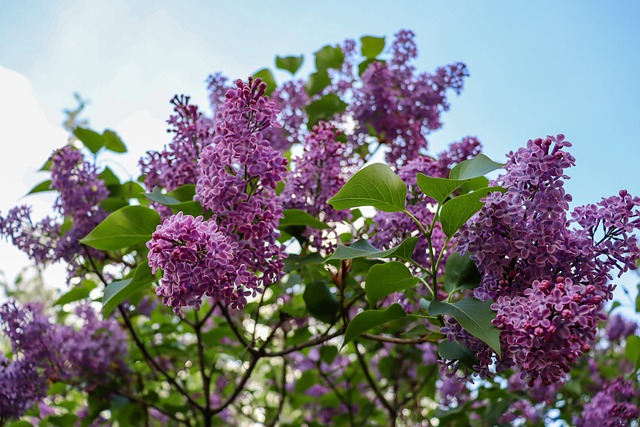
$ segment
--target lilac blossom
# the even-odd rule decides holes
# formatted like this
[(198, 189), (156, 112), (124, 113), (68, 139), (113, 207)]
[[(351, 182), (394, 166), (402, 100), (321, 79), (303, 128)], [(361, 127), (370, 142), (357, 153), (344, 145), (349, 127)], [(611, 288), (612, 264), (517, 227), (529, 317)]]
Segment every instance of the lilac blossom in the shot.
[(45, 378), (32, 361), (24, 358), (12, 361), (10, 361), (0, 354), (0, 419), (5, 418), (16, 418), (20, 417), (30, 408), (45, 397), (47, 393), (47, 386)]
[(618, 378), (600, 391), (585, 405), (581, 416), (577, 421), (577, 427), (584, 427), (595, 426), (608, 427), (627, 426), (632, 421), (637, 420), (640, 416), (640, 408), (636, 405), (638, 394), (631, 381), (625, 381), (621, 378)]
[(638, 330), (638, 325), (635, 321), (631, 319), (627, 319), (619, 314), (617, 314), (608, 318), (606, 326), (606, 334), (607, 338), (611, 341), (621, 341), (634, 334)]
[(263, 130), (264, 138), (269, 141), (274, 150), (281, 152), (285, 152), (292, 144), (302, 142), (307, 131), (305, 123), (307, 116), (305, 109), (310, 100), (310, 98), (305, 89), (305, 82), (302, 80), (295, 80), (286, 82), (272, 92), (271, 97), (271, 101), (275, 104), (275, 108), (279, 111), (278, 120), (282, 125), (281, 127), (270, 127)]
[(48, 264), (46, 263), (57, 261), (59, 257), (56, 251), (56, 247), (60, 238), (60, 225), (54, 219), (47, 217), (38, 222), (34, 222), (31, 217), (32, 209), (26, 205), (21, 205), (10, 210), (5, 217), (0, 216), (0, 234), (10, 240), (12, 244), (25, 253), (31, 259), (40, 264)]

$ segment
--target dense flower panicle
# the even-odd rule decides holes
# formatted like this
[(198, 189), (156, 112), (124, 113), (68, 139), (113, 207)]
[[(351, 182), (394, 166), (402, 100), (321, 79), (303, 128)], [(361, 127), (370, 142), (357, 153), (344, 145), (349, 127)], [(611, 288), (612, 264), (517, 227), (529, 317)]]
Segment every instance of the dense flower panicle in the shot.
[(56, 250), (56, 246), (60, 238), (60, 225), (49, 217), (34, 223), (31, 218), (31, 207), (25, 205), (21, 205), (10, 210), (5, 217), (0, 216), (0, 236), (3, 236), (10, 240), (12, 244), (29, 256), (30, 259), (40, 264), (45, 264), (56, 261), (59, 257)]
[(620, 314), (616, 314), (608, 318), (606, 326), (606, 334), (607, 338), (611, 341), (621, 341), (634, 334), (635, 334), (638, 329), (638, 325), (635, 321), (631, 319), (627, 319)]
[(438, 154), (437, 158), (440, 168), (440, 173), (438, 176), (448, 179), (450, 170), (457, 164), (461, 162), (473, 158), (482, 152), (482, 145), (476, 137), (468, 136), (459, 141), (452, 143), (444, 150)]
[(46, 380), (31, 361), (24, 359), (10, 361), (0, 354), (0, 418), (17, 418), (25, 414), (28, 409), (41, 400), (47, 395), (47, 387)]
[(213, 115), (214, 118), (218, 110), (224, 103), (226, 98), (225, 96), (227, 91), (233, 87), (228, 84), (228, 78), (221, 73), (217, 72), (209, 76), (207, 80), (207, 87), (209, 91), (209, 100)]
[[(340, 133), (332, 124), (320, 122), (307, 137), (303, 152), (300, 157), (293, 159), (293, 169), (288, 175), (287, 184), (280, 196), (284, 209), (300, 209), (325, 222), (341, 221), (347, 218), (349, 212), (336, 210), (326, 202), (340, 190), (346, 181), (345, 170), (348, 166), (345, 154), (344, 144), (335, 140)], [(324, 249), (329, 250), (335, 245), (322, 236), (327, 232), (320, 230), (313, 230), (308, 228), (306, 234), (312, 246), (319, 250)]]
[(621, 377), (614, 381), (605, 387), (593, 397), (589, 403), (584, 406), (582, 416), (577, 421), (577, 427), (588, 427), (592, 426), (609, 427), (628, 426), (630, 422), (637, 421), (640, 416), (640, 408), (636, 405), (638, 394), (631, 381), (624, 381)]
[(199, 306), (204, 295), (213, 297), (228, 304), (243, 305), (245, 300), (245, 292), (242, 287), (243, 273), (246, 277), (246, 271), (237, 271), (234, 262), (235, 251), (237, 244), (233, 243), (219, 230), (214, 220), (203, 220), (203, 216), (195, 217), (180, 212), (163, 221), (157, 228), (147, 246), (149, 250), (148, 258), (153, 274), (159, 267), (164, 272), (156, 293), (163, 298), (163, 303), (174, 308), (177, 314), (185, 306)]
[(271, 93), (271, 101), (275, 103), (275, 108), (279, 111), (278, 120), (282, 125), (282, 127), (270, 127), (263, 130), (264, 139), (269, 141), (273, 149), (279, 152), (285, 152), (292, 144), (302, 142), (307, 131), (305, 123), (307, 116), (305, 108), (310, 99), (305, 89), (305, 83), (303, 80), (287, 81)]
[[(266, 128), (279, 126), (276, 120), (277, 111), (274, 104), (264, 94), (266, 86), (261, 80), (250, 78), (248, 85), (238, 79), (235, 89), (227, 91), (225, 104), (217, 114), (213, 143), (204, 149), (199, 162), (200, 175), (197, 182), (195, 200), (199, 201), (205, 209), (211, 210), (221, 231), (234, 240), (237, 245), (235, 256), (238, 271), (251, 272), (248, 282), (244, 283), (245, 289), (253, 295), (262, 287), (276, 282), (282, 275), (284, 251), (277, 242), (279, 221), (282, 216), (282, 204), (275, 191), (276, 184), (284, 179), (286, 172), (286, 161), (264, 137), (263, 132)], [(238, 299), (238, 308), (243, 306), (242, 299)]]

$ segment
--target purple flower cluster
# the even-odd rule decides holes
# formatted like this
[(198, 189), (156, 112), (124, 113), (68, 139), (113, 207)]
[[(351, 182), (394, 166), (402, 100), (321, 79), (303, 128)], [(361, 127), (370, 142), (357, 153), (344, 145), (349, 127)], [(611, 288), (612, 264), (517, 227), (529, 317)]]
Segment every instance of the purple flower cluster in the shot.
[[(345, 171), (348, 167), (348, 162), (346, 158), (344, 144), (335, 140), (340, 133), (332, 124), (320, 122), (307, 137), (303, 153), (293, 160), (294, 168), (288, 175), (287, 186), (280, 196), (284, 209), (300, 209), (325, 222), (342, 221), (348, 216), (348, 212), (342, 211), (337, 211), (327, 203), (328, 199), (337, 193), (346, 182)], [(307, 229), (305, 236), (309, 238), (309, 244), (319, 250), (331, 251), (336, 242), (327, 239), (326, 231)]]
[(387, 157), (388, 162), (399, 166), (416, 157), (428, 145), (424, 135), (441, 127), (440, 114), (448, 109), (446, 93), (451, 88), (457, 93), (461, 91), (463, 78), (469, 75), (464, 64), (458, 63), (437, 69), (434, 74), (425, 73), (417, 74), (411, 62), (417, 55), (417, 49), (414, 39), (414, 33), (410, 31), (402, 31), (397, 34), (391, 49), (393, 58), (387, 63), (373, 62), (362, 75), (362, 87), (354, 90), (354, 100), (351, 112), (359, 124), (361, 138), (365, 137), (372, 129), (380, 142), (390, 147)]
[(572, 220), (567, 219), (571, 196), (564, 191), (565, 169), (573, 165), (575, 160), (564, 148), (572, 145), (561, 135), (528, 141), (527, 146), (509, 154), (505, 174), (497, 179), (497, 183), (507, 189), (506, 193), (495, 193), (488, 196), (484, 207), (457, 237), (458, 251), (471, 253), (482, 273), (482, 282), (474, 292), (480, 300), (491, 299), (495, 302), (492, 307), (498, 313), (494, 323), (501, 329), (502, 359), (498, 361), (498, 369), (518, 365), (531, 381), (540, 378), (544, 384), (561, 380), (578, 357), (588, 351), (594, 340), (598, 320), (604, 318), (602, 311), (604, 303), (612, 297), (613, 286), (608, 283), (613, 269), (622, 271), (633, 267), (640, 254), (633, 232), (638, 226), (640, 200), (623, 192), (598, 204), (575, 209)]
[(11, 240), (12, 244), (25, 253), (33, 260), (39, 264), (46, 264), (49, 262), (53, 262), (59, 259), (56, 250), (56, 246), (60, 238), (60, 225), (49, 216), (38, 222), (34, 222), (31, 218), (31, 207), (25, 205), (21, 205), (10, 210), (5, 217), (0, 216), (0, 235), (4, 236)]
[[(0, 394), (7, 397), (0, 400), (0, 415), (19, 416), (27, 409), (46, 395), (46, 379), (67, 381), (82, 385), (89, 389), (114, 379), (127, 369), (123, 361), (127, 351), (126, 337), (116, 321), (110, 320), (100, 320), (93, 309), (86, 305), (80, 305), (75, 312), (80, 320), (80, 329), (65, 325), (51, 323), (39, 304), (28, 304), (21, 306), (11, 301), (0, 306), (0, 324), (5, 335), (9, 338), (15, 359), (11, 362), (3, 358), (0, 361)], [(6, 401), (13, 410), (2, 407)], [(95, 376), (98, 371), (101, 375)]]
[(609, 427), (628, 426), (631, 421), (636, 421), (640, 416), (640, 408), (633, 402), (637, 400), (638, 394), (631, 381), (625, 381), (621, 378), (619, 378), (606, 386), (593, 397), (589, 403), (584, 406), (581, 418), (577, 420), (577, 427), (587, 427), (592, 426)]
[(274, 127), (268, 128), (263, 131), (265, 139), (269, 141), (274, 149), (280, 152), (285, 152), (292, 144), (302, 142), (304, 135), (308, 132), (305, 125), (305, 121), (307, 117), (305, 109), (310, 100), (309, 96), (305, 89), (305, 82), (301, 80), (286, 82), (272, 92), (271, 99), (279, 113), (278, 118), (283, 127)]
[(638, 328), (638, 324), (634, 320), (626, 318), (618, 314), (617, 314), (608, 318), (606, 328), (606, 334), (607, 338), (611, 341), (621, 341), (632, 335), (636, 332)]

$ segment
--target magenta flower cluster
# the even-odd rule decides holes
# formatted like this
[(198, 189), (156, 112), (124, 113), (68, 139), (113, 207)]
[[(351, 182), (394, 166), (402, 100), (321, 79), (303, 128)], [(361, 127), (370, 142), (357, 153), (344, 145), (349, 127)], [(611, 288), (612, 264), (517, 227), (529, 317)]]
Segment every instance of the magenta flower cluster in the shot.
[(78, 306), (76, 313), (81, 323), (78, 329), (62, 324), (55, 324), (44, 314), (42, 306), (38, 304), (19, 305), (12, 300), (0, 306), (0, 323), (3, 332), (10, 342), (14, 356), (12, 361), (2, 358), (0, 362), (0, 397), (0, 415), (18, 417), (27, 409), (46, 395), (46, 380), (65, 381), (81, 385), (89, 390), (112, 381), (127, 370), (124, 360), (127, 353), (127, 344), (124, 332), (115, 320), (100, 320), (94, 310), (87, 305)]
[[(487, 197), (485, 206), (459, 235), (457, 241), (459, 252), (469, 251), (482, 273), (482, 282), (474, 292), (480, 300), (492, 299), (497, 316), (493, 323), (501, 329), (502, 357), (498, 362), (498, 369), (518, 365), (531, 382), (540, 377), (544, 385), (561, 380), (574, 362), (591, 347), (594, 340), (598, 320), (604, 318), (602, 312), (604, 303), (612, 298), (611, 271), (622, 272), (634, 267), (640, 253), (634, 233), (640, 223), (640, 199), (631, 197), (624, 191), (595, 205), (577, 208), (569, 220), (569, 204), (571, 197), (564, 189), (565, 170), (574, 164), (574, 158), (564, 149), (572, 145), (561, 135), (528, 141), (527, 146), (509, 154), (505, 174), (497, 179), (497, 183), (507, 189), (506, 193), (495, 193)], [(490, 365), (491, 359), (484, 359)]]
[(581, 427), (597, 426), (606, 427), (628, 426), (633, 421), (637, 421), (640, 417), (640, 409), (633, 401), (637, 402), (638, 392), (635, 390), (632, 382), (619, 378), (607, 385), (592, 398), (590, 402), (585, 405), (583, 409), (582, 416), (577, 421), (576, 426)]

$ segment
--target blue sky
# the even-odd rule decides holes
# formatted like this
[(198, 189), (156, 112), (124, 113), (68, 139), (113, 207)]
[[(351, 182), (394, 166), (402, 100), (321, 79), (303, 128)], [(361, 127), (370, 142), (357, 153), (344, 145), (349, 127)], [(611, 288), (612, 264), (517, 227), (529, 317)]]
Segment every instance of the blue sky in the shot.
[[(205, 104), (205, 79), (209, 73), (220, 70), (232, 78), (244, 78), (263, 66), (272, 66), (275, 54), (305, 54), (308, 64), (313, 51), (326, 44), (367, 35), (387, 36), (388, 41), (401, 28), (415, 31), (419, 50), (418, 69), (428, 70), (453, 61), (465, 61), (471, 75), (461, 96), (451, 98), (451, 111), (444, 116), (444, 128), (430, 138), (435, 151), (466, 135), (475, 135), (484, 143), (487, 154), (499, 161), (530, 138), (563, 132), (572, 143), (578, 165), (568, 173), (573, 177), (566, 185), (576, 204), (594, 202), (623, 188), (640, 195), (640, 181), (637, 177), (637, 137), (640, 133), (640, 82), (635, 75), (640, 68), (640, 3), (632, 1), (548, 1), (526, 2), (504, 1), (321, 1), (312, 2), (290, 1), (90, 1), (59, 0), (20, 2), (0, 0), (0, 126), (3, 130), (3, 145), (10, 155), (0, 156), (0, 177), (3, 183), (0, 211), (6, 212), (39, 178), (33, 173), (53, 149), (65, 142), (59, 127), (63, 108), (73, 106), (72, 93), (77, 91), (93, 102), (87, 112), (93, 127), (117, 129), (130, 147), (131, 156), (117, 159), (120, 175), (136, 175), (135, 161), (147, 149), (160, 149), (168, 140), (163, 123), (171, 110), (168, 101), (175, 93), (184, 93)], [(0, 270), (14, 272), (16, 261), (0, 261)], [(3, 255), (12, 249), (2, 245)]]

